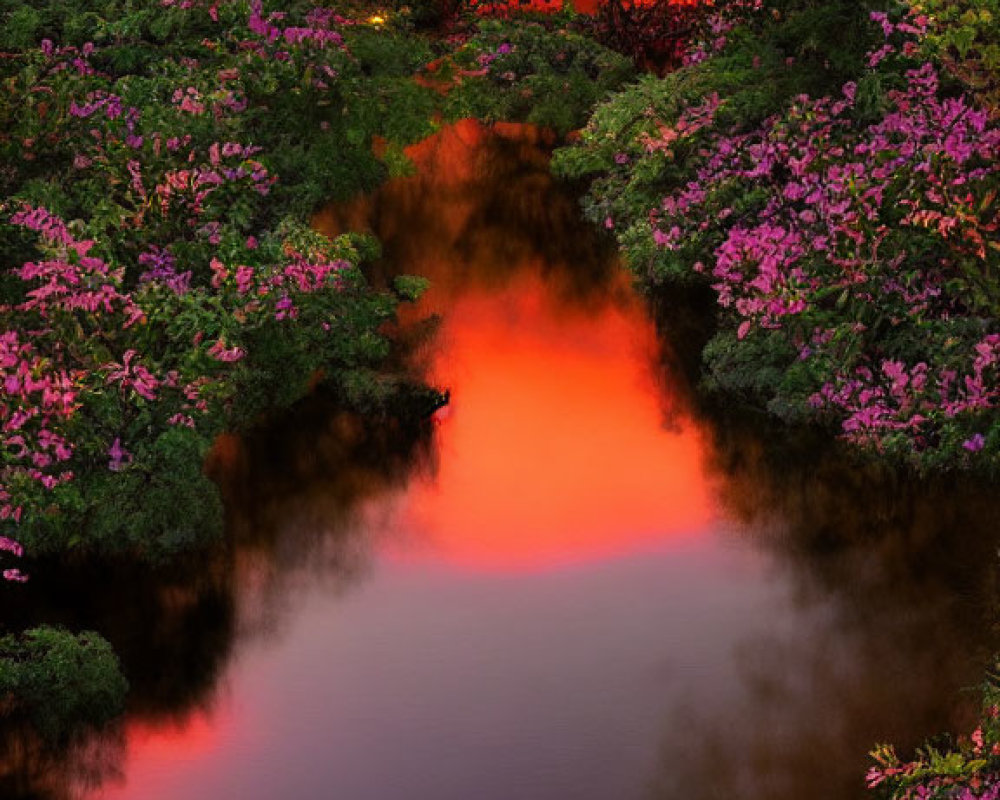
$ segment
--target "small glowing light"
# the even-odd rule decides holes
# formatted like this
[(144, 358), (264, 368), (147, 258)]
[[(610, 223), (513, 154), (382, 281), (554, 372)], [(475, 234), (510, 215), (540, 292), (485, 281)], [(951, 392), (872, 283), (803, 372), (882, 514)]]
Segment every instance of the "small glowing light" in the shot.
[(379, 15), (372, 15), (368, 20), (369, 23), (375, 25), (381, 25), (385, 23), (385, 18)]

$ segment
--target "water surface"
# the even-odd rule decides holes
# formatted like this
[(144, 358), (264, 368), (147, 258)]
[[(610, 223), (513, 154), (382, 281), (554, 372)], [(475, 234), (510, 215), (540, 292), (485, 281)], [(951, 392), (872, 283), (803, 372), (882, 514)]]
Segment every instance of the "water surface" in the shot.
[(41, 752), (26, 739), (9, 740), (0, 767), (12, 794), (109, 800), (289, 800), (340, 797), (356, 800), (622, 800), (626, 798), (852, 798), (862, 796), (867, 750), (880, 740), (909, 744), (964, 721), (971, 703), (959, 690), (977, 682), (990, 647), (985, 624), (994, 598), (995, 500), (971, 486), (921, 484), (851, 463), (828, 444), (776, 439), (759, 420), (699, 412), (674, 365), (685, 342), (663, 343), (672, 320), (654, 320), (617, 268), (613, 251), (580, 221), (573, 196), (548, 179), (543, 135), (529, 129), (459, 123), (410, 151), (420, 171), (349, 207), (330, 209), (318, 224), (328, 231), (369, 227), (383, 240), (387, 252), (373, 279), (407, 271), (432, 277), (433, 289), (400, 323), (412, 341), (411, 368), (451, 391), (451, 401), (424, 430), (365, 423), (314, 398), (286, 420), (243, 441), (220, 441), (212, 467), (226, 493), (232, 548), (196, 571), (165, 576), (113, 575), (82, 597), (39, 581), (33, 597), (74, 624), (97, 627), (116, 643), (135, 691), (124, 724), (67, 755)]

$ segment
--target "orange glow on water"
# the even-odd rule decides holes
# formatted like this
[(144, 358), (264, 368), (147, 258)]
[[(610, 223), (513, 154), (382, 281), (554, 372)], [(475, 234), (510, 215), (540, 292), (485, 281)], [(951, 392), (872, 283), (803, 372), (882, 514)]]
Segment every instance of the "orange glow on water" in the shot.
[(610, 556), (701, 531), (709, 519), (709, 501), (702, 481), (701, 442), (692, 428), (668, 429), (643, 358), (654, 351), (654, 332), (635, 299), (594, 309), (555, 309), (549, 289), (538, 277), (523, 276), (499, 293), (471, 292), (454, 301), (442, 335), (446, 343), (437, 364), (435, 379), (450, 387), (452, 400), (439, 426), (440, 462), (435, 481), (415, 486), (410, 495), (410, 520), (434, 555), (472, 567), (490, 569), (534, 569)]
[(104, 786), (99, 794), (100, 800), (137, 797), (136, 787), (143, 786), (143, 800), (169, 800), (177, 796), (176, 783), (183, 783), (186, 770), (197, 764), (207, 765), (228, 747), (226, 739), (232, 734), (232, 719), (230, 715), (197, 710), (185, 716), (174, 719), (150, 721), (139, 718), (128, 720), (125, 729), (127, 760), (127, 781)]
[[(395, 256), (405, 269), (430, 277), (432, 287), (414, 312), (418, 318), (434, 310), (444, 319), (430, 363), (430, 381), (451, 391), (451, 403), (439, 414), (437, 471), (433, 480), (414, 480), (405, 502), (406, 527), (416, 532), (402, 556), (423, 555), (480, 569), (535, 569), (622, 554), (701, 532), (711, 518), (702, 465), (702, 442), (693, 424), (664, 425), (664, 405), (672, 405), (652, 378), (658, 346), (653, 325), (620, 269), (607, 262), (583, 297), (564, 290), (595, 264), (546, 262), (531, 246), (515, 247), (510, 242), (586, 237), (586, 228), (561, 228), (553, 221), (576, 215), (573, 199), (554, 191), (543, 152), (544, 132), (530, 126), (484, 126), (466, 119), (406, 150), (418, 174), (388, 183), (375, 200), (329, 211), (315, 222), (325, 232), (369, 227), (383, 242), (405, 241), (404, 250)], [(521, 208), (523, 221), (503, 237), (482, 236), (479, 226), (499, 204), (498, 197)], [(499, 170), (493, 147), (514, 155), (523, 172)], [(532, 235), (526, 231), (533, 223), (542, 227)]]
[(165, 760), (188, 760), (208, 756), (219, 746), (221, 733), (217, 720), (205, 713), (196, 712), (182, 721), (157, 724), (136, 720), (129, 723), (127, 730), (130, 752), (140, 756), (141, 761), (159, 762)]

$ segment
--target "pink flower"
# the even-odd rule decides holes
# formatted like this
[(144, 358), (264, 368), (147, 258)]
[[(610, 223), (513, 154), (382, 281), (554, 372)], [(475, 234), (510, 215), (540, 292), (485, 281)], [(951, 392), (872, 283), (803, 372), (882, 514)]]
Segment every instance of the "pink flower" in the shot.
[(981, 433), (977, 433), (963, 443), (963, 448), (969, 452), (979, 452), (985, 447), (985, 438)]
[(236, 346), (227, 349), (224, 341), (221, 337), (208, 349), (208, 354), (218, 361), (223, 362), (234, 362), (240, 360), (246, 355), (246, 351), (242, 348)]
[(113, 471), (118, 471), (124, 466), (132, 462), (133, 458), (132, 454), (121, 446), (120, 439), (116, 437), (108, 451), (110, 459), (108, 468)]
[(23, 555), (23, 546), (19, 543), (5, 536), (0, 535), (0, 551), (7, 551), (19, 557)]

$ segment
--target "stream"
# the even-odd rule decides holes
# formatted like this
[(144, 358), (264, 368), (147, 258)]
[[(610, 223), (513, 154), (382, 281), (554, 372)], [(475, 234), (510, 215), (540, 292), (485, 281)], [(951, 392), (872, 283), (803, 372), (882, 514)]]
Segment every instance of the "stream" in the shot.
[(576, 198), (548, 176), (545, 136), (529, 127), (460, 122), (410, 150), (418, 174), (393, 180), (372, 196), (322, 213), (320, 230), (371, 229), (386, 248), (373, 279), (404, 273), (428, 276), (433, 287), (401, 320), (412, 372), (450, 390), (450, 402), (421, 430), (373, 425), (313, 399), (288, 418), (244, 440), (221, 439), (208, 466), (224, 490), (232, 547), (195, 570), (152, 576), (118, 568), (76, 585), (38, 577), (24, 588), (24, 603), (45, 606), (47, 616), (102, 631), (119, 653), (133, 689), (123, 723), (61, 755), (9, 740), (0, 759), (0, 784), (12, 796), (101, 800), (628, 800), (632, 798), (781, 800), (862, 798), (869, 751), (879, 741), (912, 747), (935, 733), (968, 725), (991, 651), (999, 502), (989, 491), (947, 480), (919, 483), (856, 464), (826, 439), (781, 441), (760, 418), (699, 408), (681, 369), (684, 329), (665, 306), (654, 313), (632, 289), (610, 245), (580, 218)]

